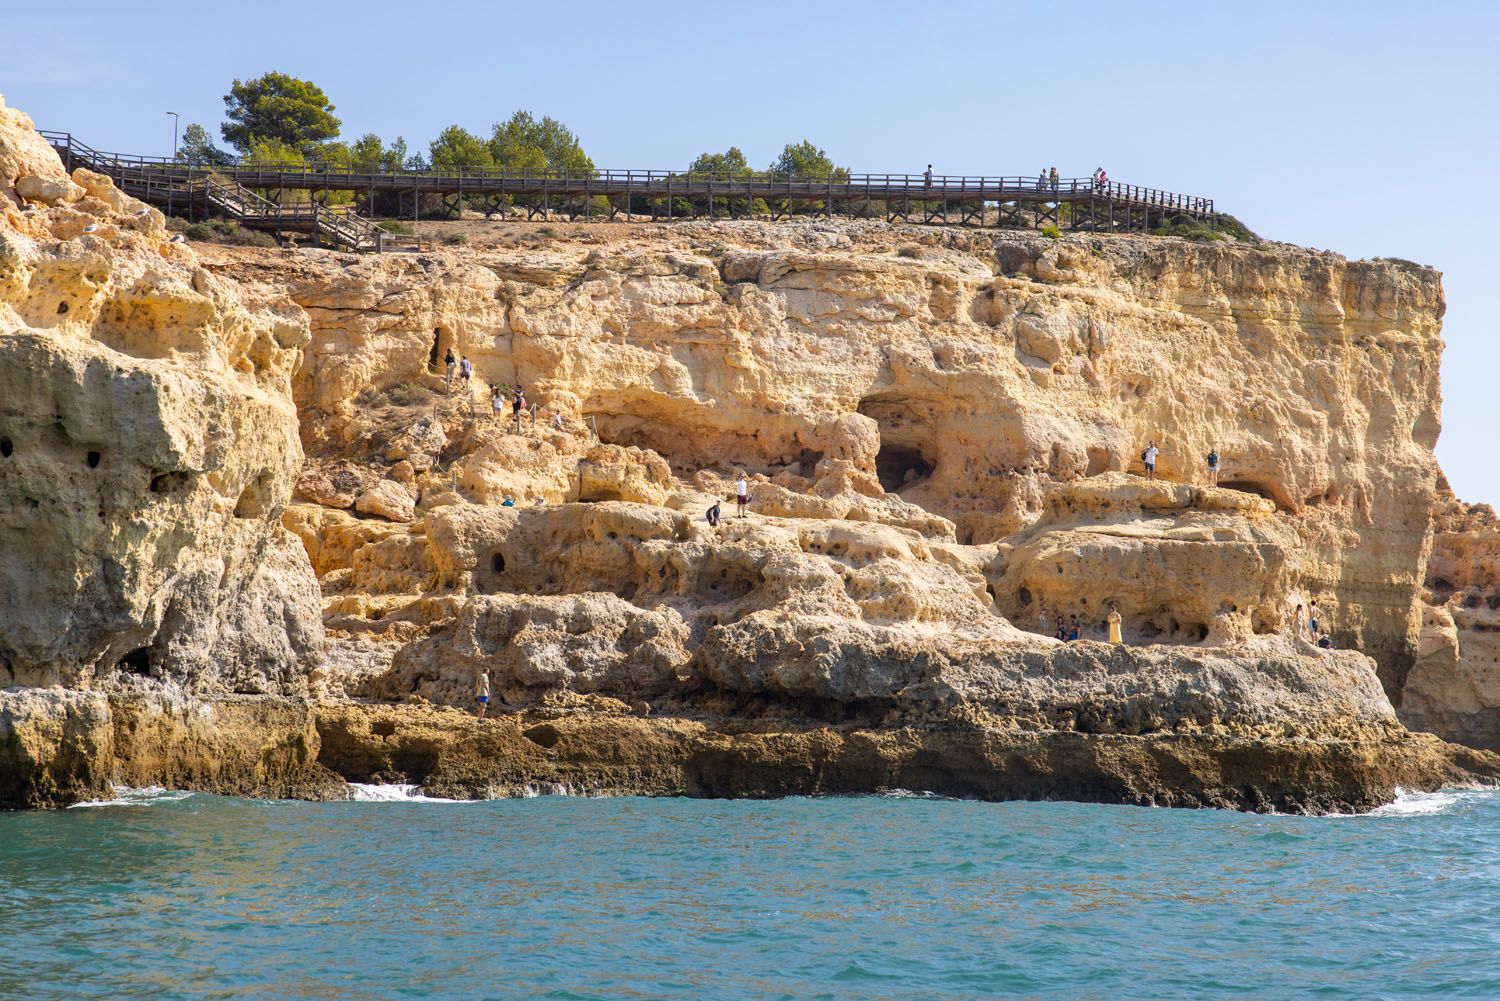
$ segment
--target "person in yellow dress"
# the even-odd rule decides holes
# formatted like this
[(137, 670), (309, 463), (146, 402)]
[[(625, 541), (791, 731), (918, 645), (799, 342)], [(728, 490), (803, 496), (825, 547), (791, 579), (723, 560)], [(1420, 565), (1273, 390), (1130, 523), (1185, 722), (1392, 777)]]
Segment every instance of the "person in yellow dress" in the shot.
[(1109, 643), (1114, 644), (1118, 644), (1122, 643), (1121, 629), (1121, 616), (1116, 606), (1111, 605), (1106, 618), (1109, 630)]

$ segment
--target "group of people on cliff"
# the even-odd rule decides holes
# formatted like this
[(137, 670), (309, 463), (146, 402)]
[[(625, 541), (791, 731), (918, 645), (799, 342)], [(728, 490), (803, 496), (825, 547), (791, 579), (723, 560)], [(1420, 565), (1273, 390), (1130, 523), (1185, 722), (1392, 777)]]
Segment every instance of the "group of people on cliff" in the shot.
[[(1052, 634), (1055, 639), (1064, 642), (1072, 642), (1087, 638), (1084, 633), (1090, 626), (1076, 613), (1065, 616), (1059, 612), (1056, 618), (1056, 624)], [(1107, 634), (1109, 644), (1122, 644), (1122, 617), (1115, 602), (1110, 602), (1103, 624), (1103, 631)], [(1049, 617), (1046, 609), (1043, 605), (1039, 610), (1039, 632), (1044, 635), (1048, 635)]]

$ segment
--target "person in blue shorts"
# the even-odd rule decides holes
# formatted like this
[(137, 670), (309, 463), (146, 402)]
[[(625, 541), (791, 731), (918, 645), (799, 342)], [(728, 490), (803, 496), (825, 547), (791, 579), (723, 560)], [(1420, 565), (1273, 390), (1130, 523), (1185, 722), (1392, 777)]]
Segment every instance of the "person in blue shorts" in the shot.
[(490, 697), (490, 682), (487, 671), (481, 670), (476, 681), (477, 717), (481, 720), (485, 718)]

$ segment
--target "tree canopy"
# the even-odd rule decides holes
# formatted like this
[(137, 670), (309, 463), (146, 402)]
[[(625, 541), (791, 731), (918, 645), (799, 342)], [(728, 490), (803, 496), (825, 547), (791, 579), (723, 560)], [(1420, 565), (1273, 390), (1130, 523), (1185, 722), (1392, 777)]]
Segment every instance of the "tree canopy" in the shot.
[(279, 72), (271, 72), (250, 81), (234, 80), (229, 93), (223, 97), (228, 121), (221, 126), (221, 136), (242, 153), (248, 153), (256, 140), (274, 140), (300, 151), (338, 136), (342, 122), (333, 115), (334, 107), (322, 90), (310, 81), (301, 80)]
[(215, 146), (211, 139), (207, 130), (200, 123), (190, 123), (184, 131), (176, 155), (176, 159), (215, 166), (227, 165), (230, 159), (229, 155)]
[(495, 164), (489, 145), (481, 138), (454, 124), (446, 128), (430, 143), (431, 165), (434, 169), (454, 169), (468, 167), (489, 167)]
[(848, 169), (836, 167), (831, 157), (823, 150), (807, 139), (799, 143), (786, 145), (778, 158), (769, 168), (770, 173), (779, 177), (794, 177), (829, 178), (836, 181), (848, 180)]
[(518, 110), (507, 121), (495, 124), (488, 146), (495, 165), (515, 171), (554, 171), (576, 173), (591, 173), (594, 169), (593, 161), (584, 152), (576, 135), (560, 122), (550, 117), (536, 118), (526, 111)]
[(689, 171), (695, 173), (706, 173), (724, 177), (737, 178), (746, 178), (754, 173), (750, 168), (743, 152), (737, 147), (732, 146), (723, 153), (702, 153), (689, 164)]

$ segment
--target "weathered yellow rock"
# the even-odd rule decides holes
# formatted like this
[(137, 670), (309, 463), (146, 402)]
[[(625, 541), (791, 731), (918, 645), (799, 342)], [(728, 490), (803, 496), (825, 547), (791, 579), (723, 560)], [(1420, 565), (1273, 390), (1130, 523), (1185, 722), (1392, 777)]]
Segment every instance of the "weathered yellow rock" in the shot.
[[(300, 691), (322, 645), (316, 583), (303, 549), (279, 522), (302, 461), (289, 383), (307, 339), (305, 320), (245, 310), (231, 284), (205, 272), (186, 248), (168, 244), (146, 208), (87, 171), (75, 185), (26, 117), (0, 105), (0, 394), (0, 684), (108, 685), (125, 673), (177, 678), (206, 691)], [(51, 206), (22, 214), (10, 207), (14, 195)]]

